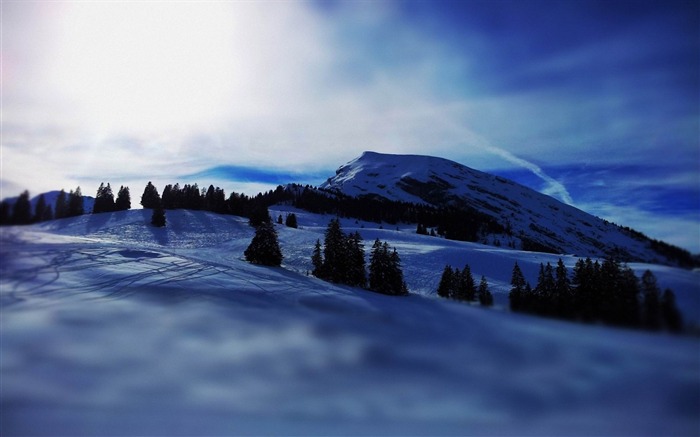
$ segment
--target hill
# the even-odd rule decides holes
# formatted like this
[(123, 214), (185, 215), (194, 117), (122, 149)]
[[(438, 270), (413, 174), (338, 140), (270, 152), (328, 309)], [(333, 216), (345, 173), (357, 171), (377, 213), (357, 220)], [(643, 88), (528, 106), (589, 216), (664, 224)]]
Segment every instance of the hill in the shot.
[(475, 170), (452, 161), (431, 156), (382, 154), (374, 152), (365, 152), (359, 157), (342, 166), (320, 188), (350, 196), (380, 198), (396, 201), (426, 204), (441, 208), (449, 205), (460, 209), (472, 211), (490, 217), (490, 221), (481, 220), (474, 225), (480, 242), (521, 249), (580, 256), (602, 257), (611, 256), (622, 260), (690, 266), (695, 264), (689, 252), (651, 239), (642, 234), (591, 215), (570, 205), (504, 178)]
[[(0, 228), (0, 309), (2, 317), (2, 435), (85, 435), (105, 432), (123, 435), (230, 435), (234, 434), (413, 435), (479, 434), (514, 435), (691, 435), (697, 432), (700, 385), (698, 339), (574, 324), (510, 313), (503, 308), (512, 264), (517, 260), (529, 280), (534, 280), (538, 263), (556, 256), (417, 235), (412, 225), (382, 229), (379, 224), (345, 219), (343, 229), (360, 232), (366, 242), (380, 237), (399, 250), (411, 296), (399, 298), (326, 283), (307, 275), (313, 243), (322, 236), (330, 216), (312, 214), (286, 206), (271, 207), (272, 215), (296, 212), (300, 229), (276, 226), (285, 259), (282, 268), (266, 268), (245, 263), (242, 255), (254, 232), (241, 217), (186, 210), (167, 211), (168, 227), (159, 229), (149, 226), (150, 211), (136, 210), (83, 216), (26, 226)], [(468, 261), (475, 275), (485, 275), (496, 296), (497, 306), (491, 310), (438, 298), (433, 295), (443, 264), (459, 266)], [(635, 271), (651, 267), (662, 285), (674, 288), (687, 320), (698, 320), (698, 273), (666, 266), (633, 264)], [(562, 257), (570, 268), (575, 258)]]

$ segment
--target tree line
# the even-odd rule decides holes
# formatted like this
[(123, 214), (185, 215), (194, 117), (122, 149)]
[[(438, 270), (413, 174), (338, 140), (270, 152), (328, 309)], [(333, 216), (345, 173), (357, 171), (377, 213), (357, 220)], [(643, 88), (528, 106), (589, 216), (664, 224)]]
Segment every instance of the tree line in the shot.
[(439, 297), (469, 302), (474, 301), (478, 301), (483, 306), (489, 307), (493, 305), (493, 296), (489, 289), (486, 277), (482, 275), (478, 288), (476, 285), (469, 265), (467, 263), (462, 270), (446, 265), (441, 276), (437, 291)]
[(556, 268), (549, 263), (540, 265), (537, 284), (534, 288), (526, 280), (517, 262), (513, 267), (509, 297), (509, 303), (512, 311), (590, 323), (599, 322), (610, 325), (657, 330), (664, 329), (673, 332), (681, 332), (684, 326), (681, 314), (676, 305), (674, 292), (668, 288), (661, 292), (654, 274), (647, 269), (639, 279), (630, 267), (610, 258), (600, 263), (587, 258), (578, 260), (571, 276), (562, 260), (558, 260)]
[(362, 238), (358, 231), (347, 234), (342, 229), (339, 219), (335, 218), (330, 221), (325, 232), (323, 247), (318, 239), (315, 245), (311, 258), (313, 269), (312, 274), (319, 278), (330, 282), (368, 289), (384, 294), (393, 295), (408, 295), (408, 289), (403, 278), (400, 256), (395, 248), (390, 248), (387, 242), (382, 242), (378, 239), (374, 240), (369, 257), (369, 275), (366, 269), (364, 246)]
[(33, 210), (32, 209), (30, 195), (28, 189), (21, 193), (12, 206), (9, 201), (3, 200), (0, 204), (0, 225), (26, 225), (56, 219), (78, 216), (84, 214), (84, 201), (79, 185), (75, 190), (71, 190), (67, 194), (63, 188), (59, 193), (54, 206), (47, 202), (44, 194), (39, 195), (37, 202)]

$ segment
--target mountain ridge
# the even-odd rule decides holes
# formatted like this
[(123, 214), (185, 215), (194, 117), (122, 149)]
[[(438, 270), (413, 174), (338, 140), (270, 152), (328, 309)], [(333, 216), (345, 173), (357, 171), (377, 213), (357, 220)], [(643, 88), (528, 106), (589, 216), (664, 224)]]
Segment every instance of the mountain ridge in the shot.
[(506, 231), (502, 233), (481, 232), (480, 242), (493, 245), (505, 245), (512, 248), (596, 257), (614, 257), (623, 261), (639, 261), (678, 265), (688, 263), (672, 252), (672, 246), (653, 240), (638, 232), (602, 219), (552, 197), (502, 177), (476, 170), (448, 159), (424, 155), (395, 155), (368, 151), (339, 167), (335, 175), (322, 184), (320, 188), (350, 196), (383, 198), (387, 200), (426, 204), (437, 207), (450, 206), (478, 211), (496, 220)]

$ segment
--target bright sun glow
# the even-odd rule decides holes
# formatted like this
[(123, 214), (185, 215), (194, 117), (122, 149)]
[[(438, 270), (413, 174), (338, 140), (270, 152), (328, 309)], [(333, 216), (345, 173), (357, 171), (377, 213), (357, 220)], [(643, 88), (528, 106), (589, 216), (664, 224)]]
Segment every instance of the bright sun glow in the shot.
[(62, 90), (66, 103), (82, 117), (82, 123), (100, 131), (154, 131), (187, 127), (191, 124), (215, 123), (234, 99), (242, 97), (240, 90), (251, 74), (251, 65), (246, 65), (245, 14), (233, 14), (228, 3), (162, 2), (143, 2), (85, 3), (68, 3), (61, 10), (62, 24), (50, 68), (55, 87)]

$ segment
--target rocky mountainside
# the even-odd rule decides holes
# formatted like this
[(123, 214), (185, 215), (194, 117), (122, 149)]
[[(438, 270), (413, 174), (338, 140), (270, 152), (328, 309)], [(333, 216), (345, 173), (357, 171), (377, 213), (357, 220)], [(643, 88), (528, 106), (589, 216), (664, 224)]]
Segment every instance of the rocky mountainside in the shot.
[(359, 157), (340, 167), (335, 175), (322, 184), (320, 188), (353, 196), (365, 196), (385, 198), (389, 200), (428, 204), (439, 207), (448, 205), (478, 211), (493, 217), (506, 231), (497, 234), (485, 232), (480, 234), (480, 242), (518, 249), (538, 250), (555, 253), (597, 257), (614, 256), (624, 261), (640, 261), (676, 265), (688, 264), (691, 255), (683, 250), (649, 238), (640, 233), (601, 219), (551, 197), (504, 178), (479, 171), (443, 158), (415, 155), (396, 155), (365, 152)]

